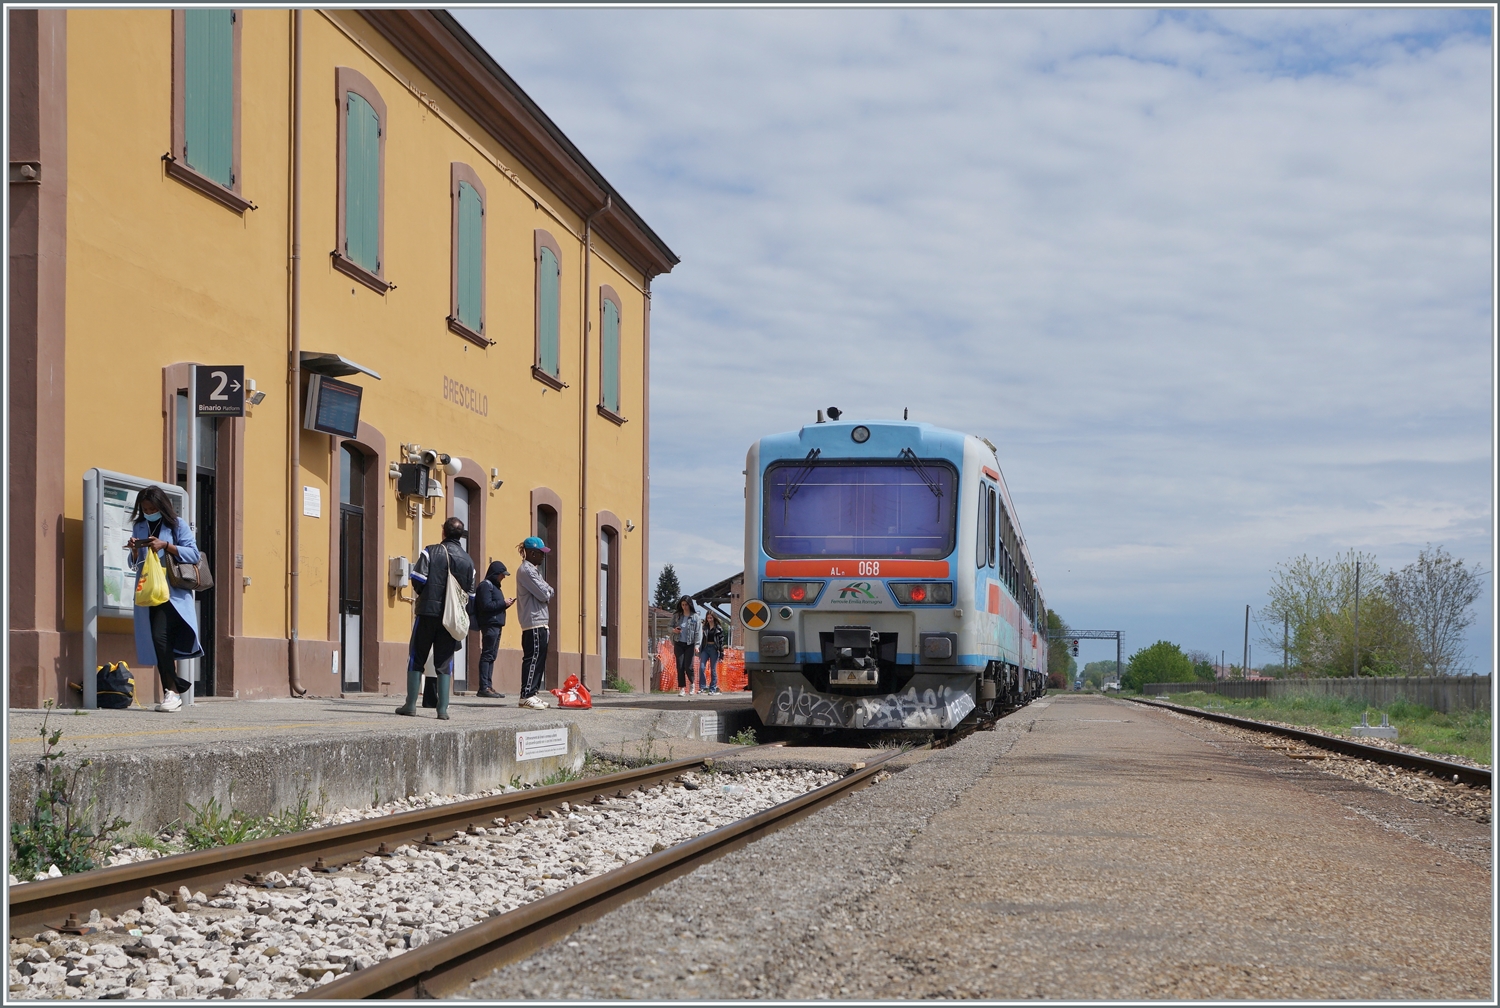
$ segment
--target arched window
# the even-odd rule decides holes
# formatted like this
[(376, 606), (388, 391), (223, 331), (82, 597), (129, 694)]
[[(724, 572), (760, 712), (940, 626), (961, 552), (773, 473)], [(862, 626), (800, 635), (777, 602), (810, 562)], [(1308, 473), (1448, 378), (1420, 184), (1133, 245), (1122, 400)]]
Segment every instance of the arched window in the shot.
[(621, 318), (622, 313), (620, 300), (616, 292), (607, 284), (601, 287), (600, 314), (600, 357), (601, 365), (600, 400), (601, 414), (618, 423), (622, 423), (620, 390)]
[(384, 150), (388, 132), (386, 106), (373, 84), (357, 71), (347, 67), (336, 68), (339, 134), (338, 141), (338, 241), (332, 257), (336, 268), (381, 294), (393, 287), (384, 280), (383, 232)]
[(560, 380), (560, 267), (561, 251), (556, 241), (546, 231), (536, 230), (535, 235), (536, 288), (536, 352), (533, 375), (553, 388), (560, 389), (567, 386)]
[(451, 331), (483, 346), (489, 346), (493, 342), (485, 336), (485, 317), (486, 193), (482, 182), (471, 166), (454, 162), (451, 166), (452, 234), (452, 270), (451, 303), (448, 323)]
[(240, 214), (254, 206), (241, 195), (239, 129), (240, 33), (244, 13), (237, 9), (192, 9), (173, 11), (173, 60), (172, 151), (165, 159), (168, 174)]

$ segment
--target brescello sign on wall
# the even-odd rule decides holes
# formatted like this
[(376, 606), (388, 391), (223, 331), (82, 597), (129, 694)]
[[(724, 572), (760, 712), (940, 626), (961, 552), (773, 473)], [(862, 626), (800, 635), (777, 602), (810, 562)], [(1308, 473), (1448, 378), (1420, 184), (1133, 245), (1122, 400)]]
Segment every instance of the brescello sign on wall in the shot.
[(488, 396), (469, 386), (444, 375), (443, 382), (443, 399), (482, 416), (488, 416)]

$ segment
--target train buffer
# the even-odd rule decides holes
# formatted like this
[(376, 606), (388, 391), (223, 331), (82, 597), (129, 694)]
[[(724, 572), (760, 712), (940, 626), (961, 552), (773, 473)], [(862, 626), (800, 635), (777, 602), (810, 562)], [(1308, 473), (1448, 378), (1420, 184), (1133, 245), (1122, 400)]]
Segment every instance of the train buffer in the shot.
[(1351, 727), (1351, 735), (1358, 737), (1371, 737), (1392, 740), (1397, 739), (1398, 733), (1397, 728), (1389, 725), (1388, 714), (1381, 714), (1382, 725), (1373, 727), (1369, 723), (1369, 715), (1367, 710), (1362, 717), (1362, 725)]

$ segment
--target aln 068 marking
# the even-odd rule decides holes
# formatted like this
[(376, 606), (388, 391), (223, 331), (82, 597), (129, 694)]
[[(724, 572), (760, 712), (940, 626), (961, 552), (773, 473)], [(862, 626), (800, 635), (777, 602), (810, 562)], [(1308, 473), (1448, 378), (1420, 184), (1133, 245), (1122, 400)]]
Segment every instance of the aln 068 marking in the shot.
[(903, 421), (840, 422), (835, 420), (760, 439), (747, 455), (745, 567), (748, 595), (742, 614), (747, 631), (746, 662), (755, 708), (767, 725), (838, 729), (948, 731), (1027, 703), (1046, 689), (1044, 605), (993, 445), (980, 438), (926, 424)]

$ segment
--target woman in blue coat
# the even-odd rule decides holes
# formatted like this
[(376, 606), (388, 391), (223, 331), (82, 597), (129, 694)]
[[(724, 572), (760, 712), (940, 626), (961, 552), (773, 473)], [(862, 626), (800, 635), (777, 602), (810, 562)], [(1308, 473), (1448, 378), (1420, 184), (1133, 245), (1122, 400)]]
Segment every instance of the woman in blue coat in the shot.
[[(138, 662), (142, 665), (156, 665), (163, 688), (164, 700), (154, 709), (164, 712), (177, 712), (182, 706), (181, 694), (191, 688), (191, 682), (176, 675), (175, 661), (193, 659), (204, 654), (199, 641), (197, 614), (192, 590), (171, 586), (169, 600), (157, 606), (134, 606), (134, 632)], [(145, 549), (155, 550), (164, 568), (170, 559), (185, 564), (196, 564), (200, 557), (191, 529), (185, 520), (177, 516), (171, 500), (162, 489), (152, 486), (139, 493), (132, 518), (132, 537), (128, 545), (131, 567), (138, 568), (145, 561)]]

